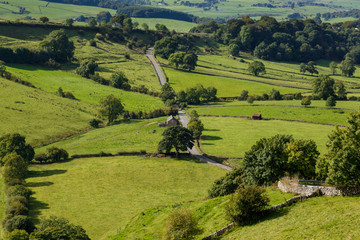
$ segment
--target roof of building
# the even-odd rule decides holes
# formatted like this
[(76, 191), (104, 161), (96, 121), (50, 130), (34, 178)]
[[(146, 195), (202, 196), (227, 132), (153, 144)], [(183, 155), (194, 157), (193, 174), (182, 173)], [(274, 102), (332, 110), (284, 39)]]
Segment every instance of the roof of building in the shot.
[(177, 119), (171, 115), (167, 118), (167, 122), (169, 122), (171, 120), (179, 121)]

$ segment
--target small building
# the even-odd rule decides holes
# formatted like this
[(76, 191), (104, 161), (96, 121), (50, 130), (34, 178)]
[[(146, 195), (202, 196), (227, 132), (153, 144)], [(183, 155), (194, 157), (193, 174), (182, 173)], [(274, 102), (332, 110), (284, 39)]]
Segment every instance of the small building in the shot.
[(179, 125), (179, 121), (174, 117), (171, 115), (167, 118), (166, 123), (166, 125), (169, 126), (177, 126)]
[(262, 115), (260, 114), (252, 114), (252, 119), (255, 120), (262, 120)]

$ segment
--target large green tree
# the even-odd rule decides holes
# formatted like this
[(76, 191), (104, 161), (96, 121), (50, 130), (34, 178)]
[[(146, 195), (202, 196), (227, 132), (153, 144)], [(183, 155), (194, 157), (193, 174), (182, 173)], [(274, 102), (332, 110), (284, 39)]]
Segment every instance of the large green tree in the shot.
[(112, 95), (110, 95), (100, 100), (100, 106), (99, 115), (102, 117), (107, 119), (109, 124), (113, 123), (119, 116), (119, 115), (123, 113), (124, 109), (120, 99)]
[(262, 62), (258, 61), (253, 61), (255, 62), (250, 63), (248, 67), (248, 71), (252, 74), (256, 76), (257, 76), (261, 73), (265, 73), (266, 71), (265, 66)]
[(169, 65), (174, 65), (177, 70), (183, 63), (184, 57), (185, 54), (182, 52), (175, 52), (177, 53), (173, 53), (169, 56), (168, 61), (169, 59)]
[(189, 71), (194, 70), (197, 65), (198, 56), (196, 54), (192, 53), (190, 54), (185, 54), (185, 55), (183, 59), (182, 69), (187, 70)]
[(354, 62), (352, 58), (348, 56), (346, 56), (346, 58), (341, 62), (340, 67), (339, 67), (343, 75), (348, 77), (352, 77), (356, 69), (355, 66)]
[(71, 60), (74, 54), (75, 47), (74, 46), (73, 42), (69, 40), (65, 32), (65, 30), (61, 29), (59, 30), (55, 30), (50, 33), (40, 44), (43, 48), (45, 50), (58, 62), (65, 62)]
[(163, 133), (163, 138), (159, 143), (158, 148), (159, 152), (165, 151), (168, 155), (173, 147), (174, 148), (176, 152), (176, 156), (178, 156), (179, 152), (182, 151), (186, 151), (189, 147), (190, 149), (193, 147), (194, 143), (193, 133), (189, 130), (186, 128), (179, 126), (171, 126), (166, 129)]
[(320, 75), (320, 76), (313, 80), (313, 95), (325, 100), (326, 99), (330, 96), (335, 96), (334, 88), (335, 80), (330, 77), (326, 75)]
[(116, 71), (118, 72), (113, 73), (110, 78), (111, 83), (113, 87), (117, 88), (126, 89), (124, 90), (129, 90), (131, 87), (128, 82), (129, 81), (128, 79), (122, 71)]
[(20, 156), (26, 161), (29, 162), (33, 159), (34, 155), (34, 151), (32, 147), (28, 144), (26, 144), (25, 137), (17, 133), (13, 133), (15, 134), (7, 134), (1, 137), (0, 138), (0, 159), (3, 165), (4, 163), (4, 158), (6, 155), (14, 152)]

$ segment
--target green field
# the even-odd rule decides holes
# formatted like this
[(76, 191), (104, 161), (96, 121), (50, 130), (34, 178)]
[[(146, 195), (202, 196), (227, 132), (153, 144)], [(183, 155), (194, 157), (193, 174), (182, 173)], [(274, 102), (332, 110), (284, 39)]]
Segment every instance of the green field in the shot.
[[(328, 108), (307, 108), (300, 106), (277, 106), (267, 105), (259, 106), (255, 104), (246, 106), (213, 107), (195, 108), (199, 115), (209, 115), (232, 116), (250, 117), (254, 114), (262, 114), (262, 118), (267, 119), (276, 119), (293, 120), (309, 122), (331, 124), (342, 125), (346, 125), (346, 120), (348, 116), (351, 111), (345, 110), (341, 110)], [(261, 104), (263, 102), (255, 102)]]
[(58, 88), (60, 87), (65, 91), (69, 91), (73, 93), (76, 98), (83, 102), (94, 104), (98, 104), (101, 99), (112, 94), (121, 99), (126, 110), (134, 111), (145, 110), (151, 110), (161, 108), (164, 106), (160, 99), (152, 97), (148, 95), (126, 91), (99, 84), (90, 79), (83, 78), (77, 75), (71, 73), (55, 70), (45, 68), (22, 65), (11, 65), (11, 67), (7, 67), (8, 71), (20, 77), (24, 80), (30, 82), (37, 87), (45, 91), (55, 94)]
[(79, 154), (93, 154), (102, 152), (114, 154), (120, 152), (138, 152), (143, 150), (149, 153), (157, 153), (157, 145), (162, 138), (161, 134), (165, 128), (158, 127), (157, 122), (166, 120), (164, 118), (159, 118), (147, 120), (132, 120), (128, 122), (124, 122), (120, 124), (93, 130), (83, 134), (43, 147), (35, 150), (38, 153), (44, 152), (46, 148), (53, 146), (63, 148), (68, 151), (70, 155)]
[[(166, 220), (166, 218), (171, 211), (178, 207), (187, 208), (193, 211), (199, 220), (199, 224), (203, 231), (194, 239), (200, 239), (216, 231), (230, 223), (226, 218), (225, 213), (225, 206), (228, 201), (229, 197), (228, 196), (202, 201), (197, 201), (188, 203), (184, 203), (180, 205), (162, 207), (153, 209), (148, 209), (138, 216), (134, 217), (121, 233), (110, 239), (116, 240), (125, 239), (161, 239), (162, 230)], [(266, 188), (266, 193), (270, 199), (270, 205), (276, 205), (294, 196), (292, 194), (284, 193), (273, 187)]]
[(134, 22), (138, 22), (139, 24), (139, 28), (143, 28), (142, 27), (141, 25), (144, 23), (148, 24), (149, 28), (153, 30), (155, 30), (155, 25), (157, 24), (161, 24), (166, 25), (169, 30), (174, 30), (177, 32), (189, 32), (189, 30), (197, 25), (196, 23), (181, 21), (169, 19), (161, 18), (132, 18)]
[[(39, 0), (10, 0), (6, 1), (9, 4), (0, 3), (0, 19), (4, 19), (11, 20), (20, 19), (28, 16), (34, 18), (38, 20), (42, 16), (46, 16), (52, 21), (64, 21), (65, 19), (79, 17), (80, 15), (89, 16), (96, 16), (96, 14), (102, 11), (109, 11), (112, 15), (116, 15), (116, 10), (102, 8), (89, 6), (83, 6), (66, 4), (54, 3), (49, 3)], [(15, 14), (11, 12), (19, 12), (19, 7), (23, 7), (31, 13), (25, 14)]]
[(25, 136), (27, 141), (33, 145), (37, 145), (41, 143), (47, 142), (62, 135), (77, 132), (89, 127), (89, 122), (94, 116), (96, 112), (94, 108), (89, 104), (78, 101), (71, 100), (59, 97), (55, 95), (36, 89), (28, 87), (0, 78), (0, 91), (2, 98), (7, 100), (0, 102), (0, 112), (1, 116), (0, 123), (0, 135), (17, 132)]
[(73, 223), (82, 225), (92, 239), (101, 239), (107, 236), (116, 234), (119, 230), (123, 229), (129, 220), (146, 209), (158, 206), (179, 203), (192, 200), (199, 200), (205, 197), (208, 189), (214, 180), (225, 174), (225, 170), (206, 164), (187, 160), (160, 158), (130, 157), (108, 157), (102, 158), (78, 159), (65, 163), (46, 165), (31, 165), (27, 183), (34, 192), (30, 206), (30, 217), (37, 219), (43, 216), (55, 215), (65, 217)]
[(220, 239), (228, 240), (247, 239), (357, 239), (360, 234), (358, 226), (359, 224), (360, 214), (359, 196), (352, 197), (320, 197), (309, 199), (303, 202), (298, 203), (281, 212), (272, 215), (256, 224), (250, 226), (240, 227), (232, 231)]
[(325, 146), (328, 134), (335, 128), (331, 126), (296, 122), (292, 122), (275, 120), (265, 120), (259, 121), (235, 118), (213, 117), (200, 117), (206, 129), (203, 132), (201, 143), (201, 149), (206, 153), (212, 155), (233, 158), (239, 158), (243, 157), (245, 152), (249, 150), (260, 138), (271, 137), (277, 134), (290, 134), (294, 136), (294, 138), (307, 139), (311, 139), (315, 141), (320, 152), (324, 153), (326, 149)]

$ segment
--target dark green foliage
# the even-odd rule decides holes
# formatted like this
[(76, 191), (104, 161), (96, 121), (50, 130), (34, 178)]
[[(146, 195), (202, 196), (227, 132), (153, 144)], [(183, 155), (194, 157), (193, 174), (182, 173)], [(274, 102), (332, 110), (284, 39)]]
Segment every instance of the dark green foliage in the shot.
[(45, 61), (45, 66), (46, 66), (53, 69), (60, 69), (61, 65), (61, 64), (55, 61), (54, 59), (50, 58), (46, 63)]
[(5, 209), (5, 213), (8, 218), (11, 218), (15, 216), (22, 215), (27, 215), (29, 210), (28, 209), (26, 205), (18, 200), (13, 200), (13, 201), (9, 203), (9, 201), (6, 205)]
[(160, 152), (164, 151), (168, 154), (170, 154), (171, 149), (175, 147), (176, 154), (178, 157), (179, 151), (186, 151), (188, 147), (189, 148), (191, 149), (193, 147), (194, 143), (193, 133), (189, 130), (186, 128), (179, 126), (171, 126), (166, 129), (162, 134), (163, 138), (159, 143), (158, 147), (158, 151)]
[(332, 75), (336, 75), (337, 71), (337, 69), (338, 67), (336, 62), (332, 61), (333, 62), (330, 62), (329, 66), (330, 70), (332, 73)]
[(128, 82), (128, 79), (123, 72), (119, 71), (116, 72), (111, 75), (110, 82), (113, 87), (127, 90), (131, 90), (129, 89), (131, 88)]
[(255, 99), (254, 96), (248, 96), (246, 100), (248, 103), (253, 104)]
[(170, 213), (166, 221), (164, 228), (163, 235), (163, 239), (168, 240), (191, 240), (195, 238), (195, 236), (202, 232), (198, 225), (198, 221), (192, 212), (186, 209), (177, 209)]
[(165, 33), (168, 33), (169, 31), (170, 30), (166, 27), (167, 26), (163, 24), (159, 24), (159, 23), (155, 25), (155, 29), (158, 31)]
[(326, 179), (328, 176), (329, 166), (329, 162), (324, 158), (319, 158), (316, 164), (316, 178), (320, 180), (326, 180)]
[(90, 19), (90, 22), (89, 20), (88, 24), (90, 27), (94, 27), (98, 24), (97, 23), (96, 19)]
[(200, 139), (201, 134), (202, 136), (202, 131), (204, 130), (204, 126), (202, 122), (197, 118), (191, 118), (191, 119), (187, 127), (188, 127), (189, 130), (193, 132), (193, 136), (196, 140)]
[(98, 64), (93, 60), (86, 60), (82, 62), (81, 62), (79, 67), (76, 69), (76, 73), (81, 76), (84, 77), (89, 78), (90, 76), (95, 74), (95, 71), (98, 66)]
[(110, 95), (100, 100), (100, 104), (99, 115), (102, 117), (107, 119), (109, 124), (113, 123), (118, 117), (119, 115), (123, 113), (124, 109), (120, 99), (112, 95)]
[(189, 71), (194, 70), (197, 65), (198, 56), (196, 54), (192, 53), (190, 54), (185, 54), (184, 59), (183, 57), (182, 69), (187, 70)]
[(238, 101), (239, 99), (241, 101), (242, 99), (242, 101), (247, 100), (247, 99), (249, 95), (247, 94), (250, 93), (246, 90), (244, 90), (240, 93), (242, 94), (238, 97)]
[(265, 66), (262, 62), (258, 61), (253, 61), (255, 62), (250, 63), (248, 69), (249, 72), (254, 75), (257, 76), (261, 73), (266, 73)]
[(186, 52), (190, 52), (194, 47), (193, 39), (194, 38), (189, 35), (182, 36), (178, 35), (174, 35), (176, 36), (168, 37), (164, 37), (160, 40), (156, 42), (154, 47), (155, 55), (157, 55), (163, 58), (168, 59), (170, 55), (176, 52), (177, 51)]
[(270, 99), (273, 100), (282, 100), (282, 97), (279, 91), (274, 89), (272, 89), (272, 91), (270, 93)]
[(342, 72), (343, 75), (348, 77), (352, 77), (356, 69), (353, 59), (352, 59), (348, 56), (346, 56), (346, 57), (341, 63), (339, 68)]
[(257, 143), (250, 148), (252, 149), (245, 153), (243, 164), (244, 170), (246, 177), (246, 181), (250, 184), (269, 185), (276, 181), (280, 178), (285, 175), (286, 169), (286, 164), (288, 157), (285, 151), (287, 145), (293, 138), (289, 135), (276, 135), (270, 138), (263, 138), (256, 142)]
[(238, 56), (240, 49), (240, 47), (236, 44), (231, 44), (229, 47), (229, 51), (232, 56)]
[[(325, 155), (325, 157), (328, 162), (328, 174), (327, 182), (334, 185), (360, 185), (360, 113), (358, 112), (352, 112), (348, 118), (348, 126), (343, 128), (335, 127), (337, 128), (328, 135), (329, 139), (327, 145), (328, 151)], [(327, 163), (319, 163), (318, 171), (323, 177)]]
[(106, 21), (104, 22), (109, 22), (112, 17), (113, 16), (109, 13), (111, 12), (106, 11), (102, 11), (98, 13), (96, 17), (97, 22), (101, 22)]
[(2, 164), (4, 164), (4, 160), (3, 159), (6, 155), (11, 153), (14, 152), (21, 156), (22, 158), (28, 162), (29, 162), (33, 159), (34, 155), (34, 151), (32, 147), (28, 144), (26, 144), (25, 139), (26, 138), (22, 136), (19, 134), (15, 133), (13, 134), (7, 134), (0, 137), (0, 157)]
[(5, 183), (13, 182), (15, 178), (16, 179), (24, 179), (26, 176), (28, 166), (28, 162), (24, 160), (21, 156), (14, 152), (8, 154), (3, 158), (4, 166), (2, 170), (3, 177)]
[(11, 232), (7, 232), (5, 238), (7, 240), (29, 240), (29, 234), (24, 230), (23, 230), (16, 229)]
[(11, 186), (6, 189), (6, 194), (8, 198), (15, 196), (22, 196), (26, 198), (27, 199), (29, 199), (32, 193), (32, 191), (28, 188), (23, 185), (13, 185), (15, 186)]
[(234, 193), (243, 183), (244, 172), (242, 168), (241, 167), (235, 169), (219, 179), (215, 181), (210, 189), (209, 188), (208, 194), (209, 198), (214, 198), (216, 197), (228, 195)]
[(301, 106), (302, 105), (305, 107), (309, 106), (310, 104), (311, 106), (311, 99), (308, 95), (307, 97), (304, 97), (301, 102)]
[(268, 206), (270, 201), (268, 196), (264, 195), (265, 189), (258, 186), (252, 185), (254, 186), (241, 187), (237, 190), (235, 194), (231, 196), (230, 200), (226, 207), (226, 213), (228, 218), (233, 222), (240, 226), (252, 223), (257, 220), (261, 217), (261, 212)]
[(42, 219), (36, 229), (31, 235), (31, 239), (44, 240), (56, 240), (60, 239), (65, 240), (91, 240), (87, 235), (85, 230), (81, 226), (72, 224), (66, 219), (53, 216), (51, 216), (47, 219)]
[(72, 59), (74, 52), (75, 48), (73, 42), (68, 39), (64, 30), (60, 29), (61, 30), (55, 30), (50, 33), (41, 43), (41, 46), (51, 55), (54, 60), (61, 63), (61, 62), (65, 62)]
[(345, 86), (342, 81), (336, 81), (333, 87), (334, 91), (336, 95), (336, 98), (340, 100), (346, 100), (347, 98), (347, 94)]
[(94, 128), (98, 128), (100, 123), (101, 123), (101, 121), (96, 119), (92, 119), (92, 121), (91, 119), (89, 123), (90, 125), (90, 126)]
[(199, 104), (202, 102), (207, 102), (216, 100), (217, 89), (213, 87), (204, 88), (202, 85), (197, 85), (196, 87), (192, 88), (187, 88), (186, 91), (181, 90), (183, 91), (178, 92), (177, 97), (178, 101), (181, 102), (188, 104)]
[(39, 21), (43, 23), (45, 23), (49, 22), (49, 18), (45, 16), (43, 16), (39, 18)]
[(65, 24), (66, 26), (70, 26), (71, 27), (73, 25), (74, 21), (70, 18), (65, 20)]
[(181, 52), (178, 52), (170, 54), (169, 59), (168, 57), (169, 62), (169, 65), (174, 65), (176, 69), (179, 69), (177, 68), (183, 64), (184, 54), (185, 56), (185, 54)]
[(90, 39), (92, 40), (89, 40), (89, 45), (93, 47), (96, 47), (97, 45), (96, 41), (94, 39)]
[(24, 215), (18, 215), (11, 218), (7, 219), (3, 222), (3, 227), (4, 227), (6, 231), (10, 232), (16, 229), (23, 230), (24, 230), (29, 233), (31, 233), (35, 228), (33, 224), (30, 219), (30, 218)]
[(326, 101), (326, 106), (328, 107), (332, 107), (336, 106), (336, 100), (334, 96), (329, 96)]
[(162, 86), (161, 90), (160, 97), (163, 102), (167, 102), (165, 101), (175, 99), (175, 95), (176, 96), (174, 91), (170, 85), (171, 84), (166, 83)]
[(69, 155), (66, 150), (65, 150), (61, 148), (53, 147), (49, 147), (51, 148), (47, 148), (45, 153), (46, 157), (46, 161), (47, 163), (56, 162), (64, 161), (68, 160), (69, 156)]
[(335, 82), (334, 79), (333, 79), (328, 76), (325, 75), (321, 75), (313, 81), (313, 95), (324, 100), (331, 96), (335, 96), (334, 87)]

